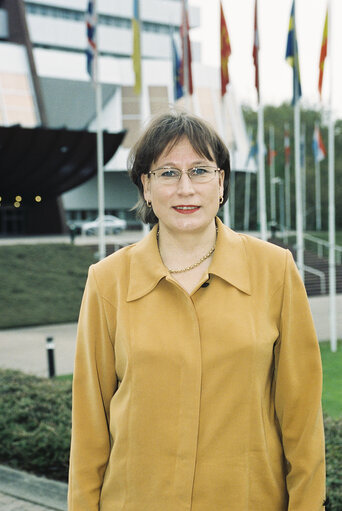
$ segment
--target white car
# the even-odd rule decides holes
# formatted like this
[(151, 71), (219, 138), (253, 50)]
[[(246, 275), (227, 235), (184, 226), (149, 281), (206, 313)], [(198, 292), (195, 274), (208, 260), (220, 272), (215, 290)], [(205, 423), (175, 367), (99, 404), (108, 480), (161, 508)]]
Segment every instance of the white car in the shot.
[[(127, 228), (127, 224), (126, 220), (121, 219), (111, 215), (104, 215), (103, 219), (104, 227), (105, 234), (117, 234), (121, 232)], [(94, 219), (96, 220), (83, 223), (81, 230), (83, 235), (97, 235), (99, 232), (100, 221), (99, 218)]]

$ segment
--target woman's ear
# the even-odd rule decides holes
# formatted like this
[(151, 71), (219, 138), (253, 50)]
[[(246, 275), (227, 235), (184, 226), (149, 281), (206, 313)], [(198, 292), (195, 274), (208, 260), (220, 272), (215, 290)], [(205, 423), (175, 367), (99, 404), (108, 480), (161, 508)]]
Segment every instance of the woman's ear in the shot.
[(150, 201), (151, 197), (150, 188), (150, 179), (148, 175), (146, 174), (142, 174), (140, 177), (143, 187), (143, 193), (144, 197), (147, 202)]
[(219, 173), (219, 182), (220, 196), (224, 197), (223, 196), (224, 192), (224, 184), (225, 172), (222, 170), (220, 170)]

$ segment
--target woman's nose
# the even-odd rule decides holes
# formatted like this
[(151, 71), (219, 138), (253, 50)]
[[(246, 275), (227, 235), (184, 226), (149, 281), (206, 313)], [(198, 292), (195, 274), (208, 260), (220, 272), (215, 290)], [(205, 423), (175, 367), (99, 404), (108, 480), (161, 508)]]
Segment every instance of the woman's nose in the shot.
[(178, 192), (189, 194), (195, 193), (194, 192), (193, 184), (189, 176), (186, 172), (183, 172), (178, 182)]

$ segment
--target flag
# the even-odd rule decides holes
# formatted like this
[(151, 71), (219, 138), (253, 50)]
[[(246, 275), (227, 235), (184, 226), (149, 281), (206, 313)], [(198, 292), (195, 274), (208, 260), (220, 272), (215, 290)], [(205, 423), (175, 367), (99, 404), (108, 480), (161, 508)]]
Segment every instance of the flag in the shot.
[[(189, 26), (188, 15), (185, 3), (185, 0), (183, 0), (182, 18), (182, 22), (180, 32), (182, 43), (182, 58), (181, 62), (180, 83), (182, 87), (186, 94), (193, 95), (192, 69), (192, 61), (191, 46), (189, 34)], [(185, 62), (187, 66), (187, 71), (188, 83), (185, 83)]]
[(270, 166), (272, 165), (276, 155), (277, 155), (277, 151), (270, 148), (269, 147), (268, 154), (268, 165)]
[(175, 41), (173, 35), (172, 37), (172, 46), (173, 68), (173, 73), (174, 95), (174, 99), (175, 101), (179, 99), (184, 95), (182, 86), (180, 82), (181, 66), (181, 61), (178, 55), (178, 54)]
[(286, 59), (293, 69), (293, 99), (292, 104), (295, 104), (302, 94), (301, 88), (300, 77), (299, 61), (298, 52), (298, 47), (296, 34), (295, 19), (295, 1), (293, 0), (289, 24), (289, 28), (288, 35), (286, 51)]
[(259, 56), (259, 47), (260, 49), (259, 40), (258, 24), (257, 15), (257, 0), (255, 0), (255, 5), (254, 26), (254, 35), (253, 54), (253, 58), (255, 69), (255, 85), (257, 92), (258, 101), (260, 101), (259, 77), (259, 62), (258, 64)]
[(95, 76), (94, 60), (97, 49), (95, 40), (96, 24), (95, 9), (94, 0), (89, 0), (86, 15), (86, 23), (87, 41), (88, 43), (86, 51), (87, 63), (87, 71), (92, 80), (95, 81), (96, 77)]
[(323, 142), (319, 128), (318, 124), (315, 124), (315, 128), (314, 128), (312, 145), (314, 156), (315, 161), (318, 162), (322, 161), (326, 156), (326, 149)]
[(229, 84), (228, 61), (229, 57), (231, 54), (231, 50), (230, 43), (227, 26), (224, 15), (222, 4), (220, 1), (220, 38), (221, 60), (221, 96), (223, 97), (227, 90), (227, 85)]
[(287, 166), (290, 162), (291, 149), (290, 146), (290, 135), (288, 130), (286, 129), (285, 128), (284, 137), (284, 147), (285, 159), (285, 163)]
[(322, 43), (320, 56), (319, 65), (319, 75), (318, 88), (320, 96), (321, 98), (322, 94), (322, 90), (323, 76), (324, 69), (325, 59), (327, 55), (328, 32), (328, 11), (327, 9), (326, 15), (323, 33)]
[(141, 59), (140, 36), (140, 25), (139, 4), (139, 0), (134, 0), (133, 5), (133, 17), (132, 21), (133, 39), (133, 67), (135, 75), (135, 84), (134, 89), (136, 94), (140, 96), (141, 90)]
[(258, 145), (256, 141), (255, 140), (251, 140), (250, 150), (249, 151), (245, 165), (246, 169), (247, 168), (250, 160), (252, 159), (256, 160), (256, 158), (258, 154)]

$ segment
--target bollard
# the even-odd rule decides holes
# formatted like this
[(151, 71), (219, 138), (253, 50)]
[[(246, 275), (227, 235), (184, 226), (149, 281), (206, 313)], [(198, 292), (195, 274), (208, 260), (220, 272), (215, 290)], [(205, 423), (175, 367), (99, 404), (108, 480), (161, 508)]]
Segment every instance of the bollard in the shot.
[(53, 378), (55, 375), (55, 368), (54, 353), (55, 345), (53, 341), (53, 337), (47, 337), (46, 340), (46, 345), (48, 364), (48, 372), (49, 378)]

